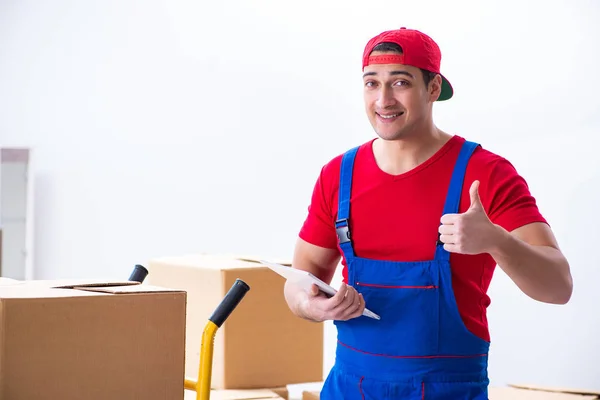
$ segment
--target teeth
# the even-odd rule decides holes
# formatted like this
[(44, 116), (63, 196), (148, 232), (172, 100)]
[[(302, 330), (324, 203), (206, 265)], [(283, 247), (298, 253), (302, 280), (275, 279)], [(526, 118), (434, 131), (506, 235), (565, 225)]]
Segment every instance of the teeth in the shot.
[(390, 119), (395, 117), (401, 114), (386, 115), (382, 115), (380, 114), (381, 117), (385, 119)]

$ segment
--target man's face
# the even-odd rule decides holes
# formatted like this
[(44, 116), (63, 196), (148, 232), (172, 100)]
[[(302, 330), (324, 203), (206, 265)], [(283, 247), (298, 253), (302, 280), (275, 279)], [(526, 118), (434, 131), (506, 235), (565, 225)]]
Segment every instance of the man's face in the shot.
[[(431, 118), (431, 104), (439, 96), (441, 81), (439, 75), (426, 87), (423, 78), (422, 72), (416, 67), (399, 64), (378, 64), (365, 67), (363, 76), (364, 86), (364, 96), (366, 111), (369, 119), (377, 134), (385, 140), (396, 140), (414, 133)], [(375, 51), (372, 55), (383, 54)]]

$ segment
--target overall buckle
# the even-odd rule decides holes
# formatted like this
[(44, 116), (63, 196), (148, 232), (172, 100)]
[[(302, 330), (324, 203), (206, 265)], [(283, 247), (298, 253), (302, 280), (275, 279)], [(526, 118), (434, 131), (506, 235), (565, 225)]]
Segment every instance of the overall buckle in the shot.
[(338, 240), (340, 244), (346, 243), (351, 241), (351, 236), (349, 227), (347, 219), (341, 219), (336, 221), (336, 233), (338, 237)]

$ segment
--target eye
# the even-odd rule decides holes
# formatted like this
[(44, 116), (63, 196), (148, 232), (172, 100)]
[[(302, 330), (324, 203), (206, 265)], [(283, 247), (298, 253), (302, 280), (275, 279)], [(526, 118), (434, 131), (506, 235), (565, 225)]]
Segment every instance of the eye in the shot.
[(372, 81), (366, 81), (364, 85), (365, 85), (366, 88), (372, 88), (376, 86), (376, 82)]
[(394, 86), (409, 86), (410, 84), (411, 83), (405, 80), (399, 80), (394, 83)]

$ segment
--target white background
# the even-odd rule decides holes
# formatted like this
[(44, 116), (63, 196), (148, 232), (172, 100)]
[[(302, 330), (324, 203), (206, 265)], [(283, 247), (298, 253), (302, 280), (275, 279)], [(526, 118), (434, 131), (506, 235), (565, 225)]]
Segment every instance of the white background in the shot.
[[(548, 218), (573, 269), (575, 292), (568, 306), (544, 305), (524, 297), (499, 269), (490, 290), (489, 318), (493, 341), (489, 372), (494, 385), (521, 382), (600, 389), (600, 258), (597, 208), (600, 203), (600, 111), (599, 106), (600, 4), (597, 0), (527, 1), (318, 1), (203, 1), (193, 0), (45, 1), (0, 1), (0, 146), (32, 146), (35, 165), (35, 277), (127, 277), (133, 265), (153, 257), (201, 251), (264, 254), (289, 258), (306, 211), (313, 185), (321, 166), (335, 155), (374, 136), (362, 109), (361, 56), (366, 41), (380, 31), (404, 26), (423, 30), (437, 40), (443, 51), (442, 69), (457, 90), (453, 100), (435, 105), (435, 122), (443, 129), (482, 143), (484, 147), (507, 157), (527, 179), (544, 215)], [(334, 333), (328, 323), (325, 365), (333, 363)]]

